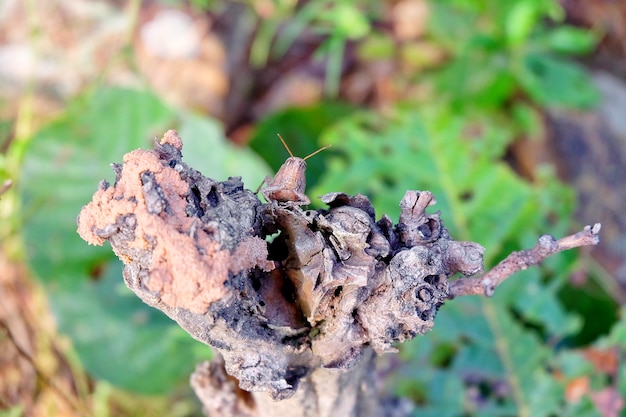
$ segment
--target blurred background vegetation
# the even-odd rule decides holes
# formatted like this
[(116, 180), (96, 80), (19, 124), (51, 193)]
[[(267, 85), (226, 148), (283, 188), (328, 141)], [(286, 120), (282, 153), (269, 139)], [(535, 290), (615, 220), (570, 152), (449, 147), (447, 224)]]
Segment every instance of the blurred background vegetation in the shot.
[(252, 190), (288, 156), (275, 135), (280, 132), (296, 155), (305, 155), (328, 143), (334, 147), (308, 161), (308, 193), (312, 198), (330, 191), (368, 194), (378, 211), (397, 218), (400, 200), (407, 189), (432, 190), (452, 237), (485, 245), (487, 269), (511, 251), (532, 246), (541, 233), (563, 236), (593, 222), (603, 222), (601, 246), (556, 255), (540, 267), (519, 273), (499, 288), (493, 298), (466, 297), (449, 302), (439, 311), (433, 331), (401, 346), (401, 354), (382, 357), (380, 374), (390, 392), (412, 398), (418, 416), (626, 416), (626, 255), (624, 165), (626, 146), (626, 4), (608, 0), (305, 0), (157, 0), (4, 0), (0, 2), (0, 383), (0, 416), (131, 416), (138, 415), (198, 416), (202, 413), (186, 382), (195, 364), (211, 356), (210, 349), (195, 341), (163, 315), (143, 305), (122, 285), (121, 265), (109, 248), (88, 247), (76, 234), (76, 216), (102, 179), (114, 179), (109, 165), (136, 147), (150, 148), (154, 137), (173, 127), (184, 137), (184, 161), (216, 180), (239, 174)]

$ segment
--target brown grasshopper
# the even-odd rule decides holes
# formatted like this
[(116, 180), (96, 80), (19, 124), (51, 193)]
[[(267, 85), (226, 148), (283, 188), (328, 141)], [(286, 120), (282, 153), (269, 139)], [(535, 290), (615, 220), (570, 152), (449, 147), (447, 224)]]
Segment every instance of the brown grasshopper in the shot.
[(305, 172), (306, 170), (306, 164), (305, 160), (322, 151), (330, 147), (331, 145), (323, 147), (303, 158), (295, 157), (280, 134), (278, 136), (290, 155), (290, 156), (281, 167), (272, 180), (270, 176), (266, 177), (259, 187), (260, 191), (267, 201), (290, 206), (300, 206), (310, 204), (310, 199), (304, 194), (306, 186)]

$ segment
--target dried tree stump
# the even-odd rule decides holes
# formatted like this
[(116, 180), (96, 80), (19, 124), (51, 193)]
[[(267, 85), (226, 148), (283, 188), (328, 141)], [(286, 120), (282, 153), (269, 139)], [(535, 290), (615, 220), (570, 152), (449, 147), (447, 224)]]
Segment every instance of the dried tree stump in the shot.
[[(290, 416), (406, 416), (411, 412), (407, 403), (382, 397), (377, 391), (373, 363), (374, 355), (394, 351), (393, 345), (431, 330), (437, 310), (446, 300), (460, 295), (480, 293), (475, 288), (486, 288), (476, 277), (449, 282), (454, 274), (473, 275), (482, 272), (483, 248), (476, 243), (453, 241), (438, 214), (428, 214), (425, 209), (436, 202), (429, 191), (408, 191), (400, 203), (402, 211), (398, 225), (385, 215), (377, 221), (372, 203), (363, 195), (350, 196), (339, 192), (322, 196), (327, 209), (305, 211), (296, 204), (284, 204), (277, 200), (264, 203), (236, 177), (222, 182), (207, 178), (182, 162), (182, 141), (174, 131), (168, 131), (152, 151), (136, 150), (126, 155), (122, 164), (113, 166), (117, 176), (114, 186), (102, 181), (91, 202), (82, 209), (78, 221), (78, 233), (90, 244), (102, 245), (107, 240), (124, 264), (124, 282), (144, 302), (164, 312), (197, 339), (221, 354), (217, 363), (199, 365), (191, 381), (207, 412), (214, 416), (272, 416), (287, 410)], [(586, 230), (584, 244), (596, 244), (599, 225)], [(529, 256), (549, 256), (551, 249), (526, 254), (525, 265), (534, 264)], [(489, 276), (489, 293), (504, 277)]]

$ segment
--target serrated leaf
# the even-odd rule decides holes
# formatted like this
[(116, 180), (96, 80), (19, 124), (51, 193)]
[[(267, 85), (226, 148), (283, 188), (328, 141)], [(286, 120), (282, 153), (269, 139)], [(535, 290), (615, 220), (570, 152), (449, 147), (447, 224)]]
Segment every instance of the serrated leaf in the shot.
[[(462, 412), (464, 407), (464, 392), (461, 380), (448, 378), (442, 373), (435, 373), (430, 381), (429, 397), (433, 403), (437, 405), (436, 410), (439, 412), (438, 416), (455, 416)], [(419, 410), (419, 415), (428, 414), (428, 406), (424, 410)]]
[[(549, 355), (548, 351), (531, 332), (523, 328), (513, 320), (507, 310), (494, 301), (486, 300), (483, 304), (487, 318), (494, 333), (494, 352), (502, 363), (504, 370), (504, 376), (512, 393), (519, 415), (530, 416), (549, 416), (555, 413), (561, 405), (560, 396), (554, 394), (563, 388), (549, 377), (544, 367)], [(545, 396), (551, 394), (546, 401)]]
[(508, 101), (517, 87), (517, 83), (509, 67), (509, 59), (501, 50), (500, 52), (480, 49), (473, 45), (469, 52), (458, 56), (435, 74), (438, 90), (438, 94), (450, 96), (452, 102), (459, 105), (469, 105), (473, 108), (485, 107), (490, 108), (498, 108)]
[(518, 272), (514, 278), (508, 280), (499, 287), (497, 297), (500, 302), (509, 305), (527, 321), (543, 327), (547, 337), (555, 343), (574, 333), (581, 328), (581, 319), (567, 312), (559, 301), (556, 293), (557, 287), (545, 285), (541, 282), (541, 271), (536, 268)]

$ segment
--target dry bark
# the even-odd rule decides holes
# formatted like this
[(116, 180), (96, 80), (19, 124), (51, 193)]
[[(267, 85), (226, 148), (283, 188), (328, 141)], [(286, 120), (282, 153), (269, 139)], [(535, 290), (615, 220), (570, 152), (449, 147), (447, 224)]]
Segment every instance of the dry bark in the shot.
[(531, 249), (512, 253), (481, 277), (461, 279), (452, 282), (450, 288), (450, 298), (462, 295), (479, 295), (492, 296), (497, 286), (516, 272), (538, 264), (551, 255), (566, 250), (582, 246), (598, 245), (601, 224), (597, 223), (592, 226), (586, 225), (582, 231), (570, 236), (557, 240), (553, 236), (544, 235), (539, 238), (537, 244)]
[[(411, 412), (406, 402), (385, 399), (378, 393), (373, 368), (374, 355), (394, 351), (393, 345), (431, 330), (436, 312), (445, 300), (471, 291), (452, 280), (452, 293), (448, 279), (455, 274), (471, 275), (481, 272), (484, 249), (476, 243), (452, 241), (438, 214), (426, 214), (426, 208), (436, 202), (429, 191), (407, 191), (400, 204), (402, 213), (396, 226), (387, 215), (376, 221), (373, 207), (366, 196), (332, 193), (321, 197), (328, 209), (303, 211), (296, 202), (274, 201), (263, 203), (237, 177), (220, 182), (205, 177), (182, 162), (182, 140), (171, 130), (155, 146), (155, 151), (137, 150), (125, 155), (123, 165), (114, 165), (117, 176), (114, 186), (102, 182), (91, 203), (82, 209), (78, 221), (80, 236), (93, 245), (109, 241), (117, 255), (125, 264), (124, 281), (144, 302), (166, 313), (193, 336), (221, 354), (221, 362), (200, 365), (190, 380), (207, 413), (213, 416), (276, 416), (286, 409), (291, 416), (406, 416)], [(598, 228), (589, 229), (597, 237)]]

